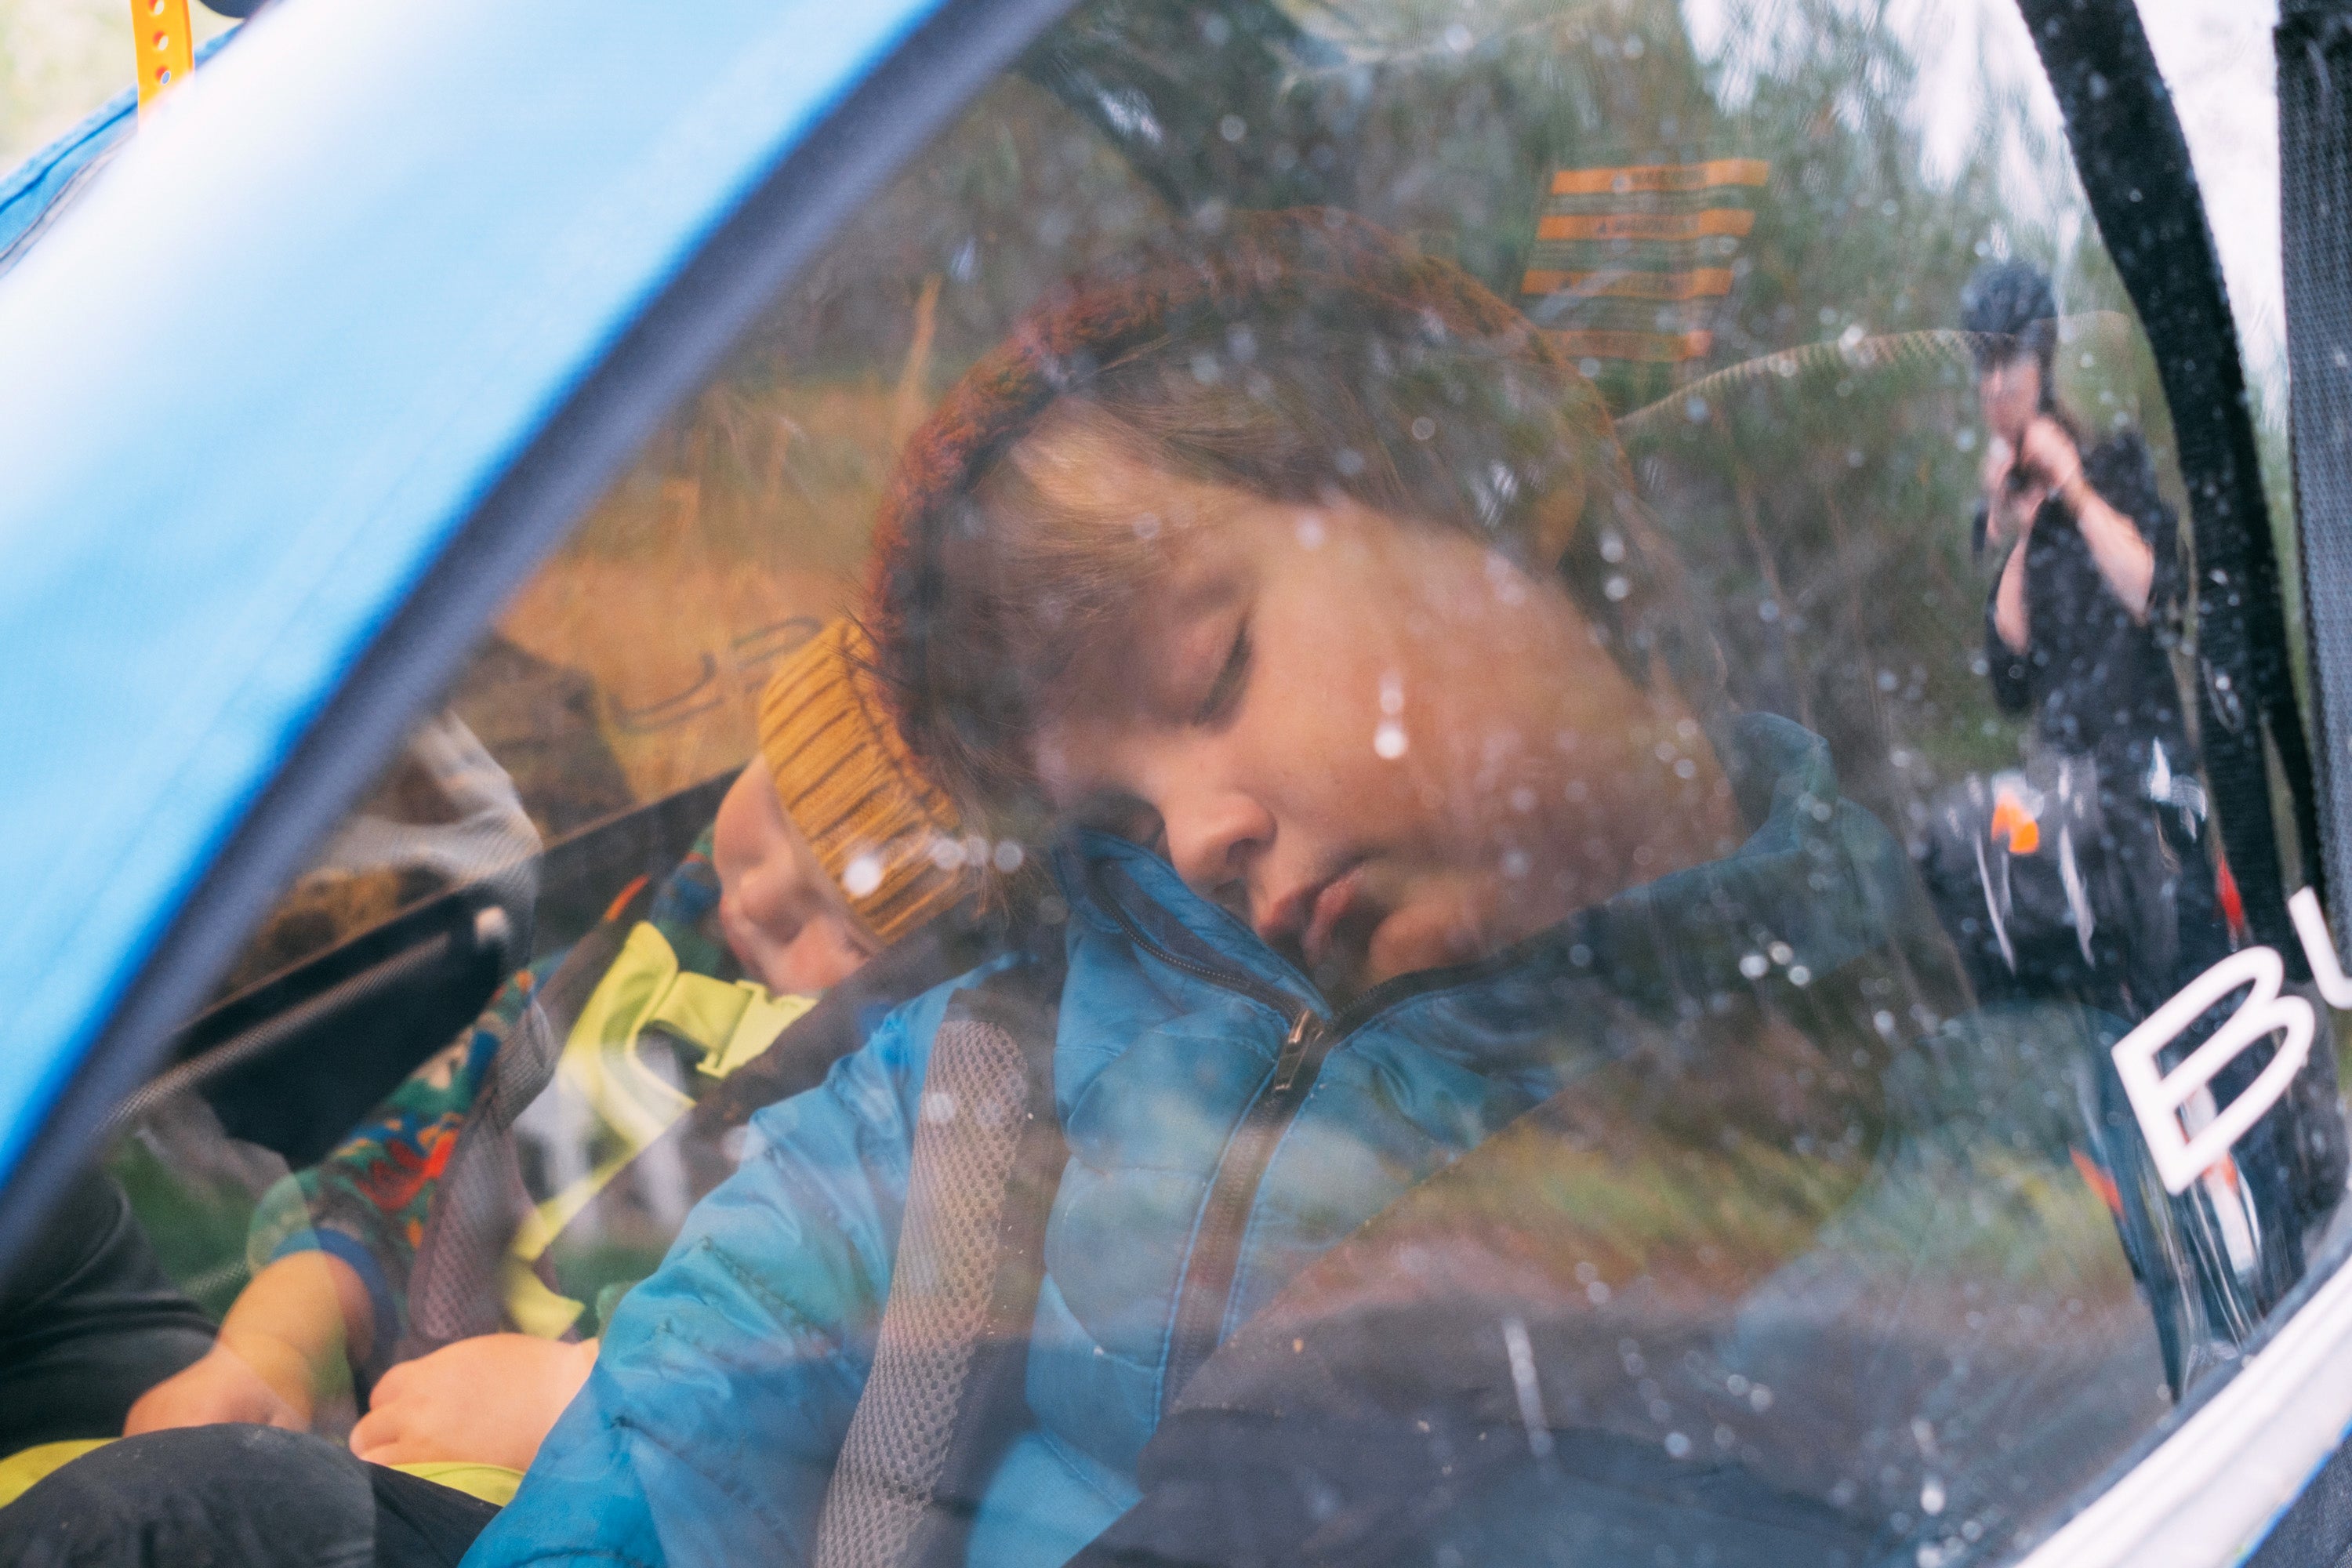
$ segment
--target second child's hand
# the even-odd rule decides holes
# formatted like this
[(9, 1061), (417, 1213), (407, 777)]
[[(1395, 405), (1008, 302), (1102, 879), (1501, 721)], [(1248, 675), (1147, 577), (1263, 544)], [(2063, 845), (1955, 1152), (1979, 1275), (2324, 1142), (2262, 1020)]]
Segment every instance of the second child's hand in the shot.
[(197, 1363), (147, 1390), (128, 1412), (125, 1435), (217, 1423), (248, 1423), (307, 1430), (320, 1395), (348, 1386), (344, 1347), (348, 1340), (365, 1343), (373, 1335), (373, 1309), (366, 1287), (350, 1265), (320, 1250), (296, 1252), (268, 1264), (240, 1293), (226, 1314), (215, 1346)]
[(552, 1426), (586, 1380), (597, 1356), (598, 1342), (560, 1342), (517, 1333), (495, 1333), (464, 1340), (390, 1369), (372, 1391), (370, 1413), (352, 1429), (348, 1446), (362, 1460), (386, 1465), (434, 1461), (468, 1461), (525, 1470)]
[(224, 1423), (259, 1425), (296, 1431), (308, 1431), (311, 1416), (310, 1370), (299, 1351), (257, 1336), (235, 1343), (220, 1342), (191, 1366), (151, 1388), (129, 1408), (123, 1435)]

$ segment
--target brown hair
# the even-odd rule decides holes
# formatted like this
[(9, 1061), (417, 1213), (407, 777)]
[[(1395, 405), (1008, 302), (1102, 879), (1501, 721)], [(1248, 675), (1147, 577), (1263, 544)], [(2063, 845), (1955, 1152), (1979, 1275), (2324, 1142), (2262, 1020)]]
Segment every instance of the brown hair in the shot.
[(1125, 506), (1093, 505), (1035, 482), (1038, 465), (1089, 451), (1272, 500), (1311, 506), (1341, 497), (1387, 517), (1467, 532), (1532, 572), (1555, 568), (1619, 665), (1645, 685), (1664, 667), (1689, 699), (1713, 691), (1713, 649), (1678, 635), (1672, 558), (1654, 539), (1596, 389), (1516, 313), (1452, 265), (1413, 256), (1360, 219), (1317, 212), (1237, 216), (1207, 255), (1157, 263), (1055, 302), (967, 376), (913, 444), (885, 508), (873, 611), (879, 664), (891, 685), (907, 742), (973, 810), (994, 816), (1028, 795), (1028, 746), (1044, 689), (1123, 617), (1166, 563), (1168, 540)]

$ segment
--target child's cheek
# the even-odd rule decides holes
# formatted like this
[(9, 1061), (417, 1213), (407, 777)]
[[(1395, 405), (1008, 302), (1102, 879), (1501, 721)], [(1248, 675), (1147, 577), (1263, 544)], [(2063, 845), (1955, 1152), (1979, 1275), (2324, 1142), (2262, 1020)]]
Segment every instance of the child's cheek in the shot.
[(845, 979), (864, 964), (867, 954), (834, 919), (821, 917), (808, 921), (791, 942), (780, 950), (772, 988), (803, 994), (817, 994)]
[(750, 939), (751, 928), (742, 912), (738, 899), (730, 892), (722, 895), (718, 910), (719, 924), (721, 936), (737, 964), (748, 973), (757, 975), (761, 969), (757, 954)]

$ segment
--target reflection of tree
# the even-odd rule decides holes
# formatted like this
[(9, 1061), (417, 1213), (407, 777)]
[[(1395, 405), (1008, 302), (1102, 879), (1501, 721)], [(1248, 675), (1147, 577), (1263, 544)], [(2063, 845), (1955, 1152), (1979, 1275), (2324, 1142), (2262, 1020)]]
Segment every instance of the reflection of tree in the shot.
[(2065, 395), (2093, 424), (2139, 423), (2164, 460), (2170, 442), (2146, 348), (2129, 321), (2124, 297), (2087, 223), (2063, 146), (2036, 124), (2021, 84), (1980, 79), (1962, 153), (1948, 174), (1927, 172), (1918, 64), (1880, 5), (1801, 0), (1736, 9), (1725, 30), (1740, 58), (1702, 58), (1672, 0), (1379, 0), (1178, 5), (1166, 0), (1095, 0), (1039, 45), (1024, 69), (1107, 137), (1179, 213), (1317, 199), (1353, 207), (1516, 296), (1551, 171), (1741, 156), (1771, 165), (1706, 361), (1681, 367), (1594, 362), (1612, 405), (1626, 409), (1711, 371), (1776, 351), (1825, 343), (1825, 369), (1724, 390), (1641, 444), (1642, 473), (1693, 571), (1748, 703), (1786, 712), (1828, 733), (1850, 783), (1895, 821), (1952, 772), (2013, 762), (2016, 728), (1993, 711), (1980, 668), (1983, 579), (1968, 552), (1978, 464), (1968, 356), (1956, 343), (1895, 362), (1873, 345), (1889, 335), (1951, 326), (1961, 283), (1991, 253), (2032, 254), (2053, 265), (2070, 312), (2061, 378)]
[[(1861, 344), (1953, 322), (1960, 283), (1988, 253), (2030, 253), (2053, 263), (2070, 310), (2120, 310), (2124, 301), (2081, 210), (2063, 149), (2037, 130), (2016, 85), (1980, 84), (1973, 138), (1949, 174), (1925, 172), (1917, 64), (1876, 5), (1791, 0), (1730, 20), (1738, 62), (1703, 58), (1671, 0), (1378, 0), (1331, 5), (1313, 0), (1091, 0), (1059, 25), (836, 237), (743, 348), (731, 372), (600, 512), (579, 548), (643, 560), (701, 538), (719, 556), (853, 574), (870, 507), (908, 416), (1059, 281), (1180, 221), (1213, 224), (1217, 208), (1323, 201), (1356, 209), (1516, 298), (1551, 171), (1734, 156), (1769, 163), (1753, 232), (1729, 259), (1734, 292), (1711, 312), (1712, 353), (1688, 366), (1595, 364), (1614, 405), (1626, 409), (1756, 354), (1822, 344), (1826, 369), (1723, 391), (1641, 443), (1642, 472), (1694, 572), (1747, 700), (1827, 731), (1851, 783), (1892, 818), (1952, 771), (2011, 761), (2015, 729), (1994, 715), (1979, 669), (1982, 582), (1967, 549), (1977, 465), (1966, 354), (1953, 349), (1895, 365)], [(2143, 343), (2123, 317), (2070, 331), (2062, 368), (2067, 396), (2092, 422), (2138, 421), (2163, 458), (2169, 439)], [(2045, 181), (2012, 205), (2021, 169)]]
[[(1963, 344), (1908, 336), (1953, 323), (1960, 285), (1988, 254), (2025, 252), (2053, 264), (2070, 312), (2128, 309), (2082, 209), (2063, 150), (2037, 133), (2019, 89), (1980, 83), (1968, 149), (1948, 176), (1926, 173), (1916, 63), (1878, 8), (1794, 0), (1773, 9), (1769, 43), (1745, 33), (1739, 100), (1720, 114), (1721, 144), (1773, 164), (1731, 314), (1718, 325), (1718, 362), (1822, 342), (1801, 369), (1731, 381), (1635, 422), (1642, 474), (1707, 599), (1743, 701), (1789, 713), (1828, 735), (1848, 786), (1899, 823), (1954, 773), (2014, 763), (2016, 727), (1994, 712), (1981, 667), (1984, 577), (1969, 547), (1979, 459), (1969, 355)], [(2145, 346), (2126, 315), (2080, 315), (2063, 331), (2061, 389), (2093, 426), (2139, 423), (2164, 457), (2170, 438)], [(2045, 182), (2022, 203), (2010, 200), (2021, 162)]]

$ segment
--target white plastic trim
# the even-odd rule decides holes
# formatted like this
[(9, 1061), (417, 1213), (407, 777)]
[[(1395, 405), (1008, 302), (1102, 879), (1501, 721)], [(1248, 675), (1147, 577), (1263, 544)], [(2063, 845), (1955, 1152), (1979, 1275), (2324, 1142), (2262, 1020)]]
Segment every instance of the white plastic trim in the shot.
[(2217, 1568), (2242, 1562), (2352, 1427), (2352, 1266), (2338, 1270), (2237, 1374), (2145, 1459), (2021, 1561), (2016, 1568)]
[[(2284, 964), (2274, 949), (2252, 945), (2220, 961), (2159, 1007), (2113, 1048), (2112, 1057), (2164, 1185), (2174, 1195), (2189, 1189), (2209, 1167), (2228, 1156), (2231, 1148), (2284, 1094), (2308, 1058), (2316, 1025), (2313, 1008), (2302, 996), (2281, 995)], [(2192, 1137), (2185, 1134), (2178, 1116), (2242, 1051), (2281, 1031), (2285, 1036), (2261, 1073)], [(2231, 1016), (2179, 1066), (2168, 1072), (2158, 1066), (2158, 1055), (2216, 1004), (2241, 989), (2249, 993)]]

